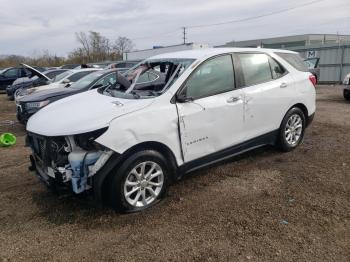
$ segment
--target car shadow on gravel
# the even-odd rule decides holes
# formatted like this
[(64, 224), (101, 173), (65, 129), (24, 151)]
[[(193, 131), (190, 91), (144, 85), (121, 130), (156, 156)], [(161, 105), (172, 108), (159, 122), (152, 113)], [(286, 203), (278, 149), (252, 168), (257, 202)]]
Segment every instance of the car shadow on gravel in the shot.
[[(91, 196), (85, 195), (75, 195), (72, 193), (55, 193), (42, 184), (43, 190), (32, 192), (32, 200), (39, 210), (37, 216), (41, 217), (51, 224), (55, 225), (74, 224), (90, 224), (92, 220), (97, 220), (107, 215), (115, 218), (124, 214), (113, 210), (107, 206), (103, 207), (99, 207), (93, 200)], [(201, 178), (206, 178), (210, 177), (217, 181), (225, 179), (228, 177), (240, 177), (240, 174), (215, 172), (218, 167), (227, 165), (238, 164), (243, 161), (252, 162), (264, 157), (270, 157), (279, 153), (277, 150), (270, 146), (264, 146), (220, 162), (214, 164), (197, 171), (194, 171), (185, 175), (178, 181), (171, 185), (171, 190), (163, 200), (153, 208), (159, 212), (159, 205), (162, 209), (166, 203), (173, 201), (178, 202), (177, 200), (182, 194), (187, 195), (186, 188), (178, 188), (181, 187), (190, 187), (193, 195), (198, 190), (207, 185)], [(176, 196), (172, 194), (173, 190), (177, 191)], [(284, 159), (279, 160), (283, 162)]]
[(45, 219), (50, 223), (56, 225), (70, 224), (74, 224), (81, 221), (82, 219), (87, 221), (102, 215), (109, 211), (108, 209), (96, 206), (92, 200), (88, 196), (84, 195), (74, 195), (70, 193), (61, 194), (55, 193), (47, 188), (42, 189), (44, 190), (33, 192), (32, 195), (32, 199), (35, 204), (39, 210), (38, 215), (39, 216)]

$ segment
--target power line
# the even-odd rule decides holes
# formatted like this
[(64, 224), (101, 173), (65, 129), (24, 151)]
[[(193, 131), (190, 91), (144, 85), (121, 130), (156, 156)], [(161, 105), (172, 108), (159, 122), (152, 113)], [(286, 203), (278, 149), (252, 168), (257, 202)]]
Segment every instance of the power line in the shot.
[(137, 40), (155, 38), (159, 38), (173, 34), (176, 32), (182, 31), (182, 36), (183, 42), (185, 45), (187, 38), (187, 29), (192, 29), (208, 27), (217, 26), (228, 24), (243, 22), (257, 19), (283, 13), (303, 7), (322, 2), (326, 1), (328, 0), (313, 0), (315, 1), (308, 2), (303, 4), (297, 5), (293, 7), (287, 8), (272, 12), (256, 16), (253, 16), (240, 19), (232, 20), (221, 22), (209, 24), (206, 24), (190, 26), (183, 27), (169, 32), (164, 32), (166, 33), (156, 35), (148, 36), (133, 38), (130, 40)]
[(256, 16), (249, 17), (241, 19), (233, 20), (222, 22), (210, 24), (197, 25), (193, 26), (187, 26), (187, 28), (198, 28), (207, 27), (216, 26), (234, 23), (242, 22), (256, 19), (270, 16), (286, 12), (296, 9), (325, 1), (327, 0), (316, 0), (314, 1), (313, 1), (299, 5), (292, 7), (283, 9), (269, 13)]
[(165, 33), (157, 35), (149, 36), (148, 36), (133, 38), (130, 40), (134, 40), (145, 39), (154, 38), (166, 36), (172, 34), (176, 32), (178, 32), (182, 29), (178, 29)]

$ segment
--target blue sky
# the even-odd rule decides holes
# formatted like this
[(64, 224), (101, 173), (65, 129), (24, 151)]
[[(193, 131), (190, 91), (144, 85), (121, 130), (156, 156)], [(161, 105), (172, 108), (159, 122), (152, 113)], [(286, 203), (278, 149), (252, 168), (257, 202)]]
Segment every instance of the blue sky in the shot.
[[(261, 15), (303, 4), (312, 0), (293, 0), (289, 1), (271, 0), (247, 0), (243, 1), (221, 0), (178, 0), (174, 1), (166, 0), (128, 0), (106, 0), (102, 1), (90, 0), (62, 0), (58, 1), (36, 0), (27, 1), (17, 0), (0, 0), (0, 54), (11, 54), (34, 55), (46, 49), (53, 53), (64, 56), (78, 45), (73, 32), (93, 30), (100, 32), (107, 37), (113, 40), (120, 36), (125, 36), (133, 40), (137, 49), (149, 48), (155, 45), (168, 45), (181, 43), (182, 39), (181, 27), (219, 22)], [(329, 33), (350, 34), (350, 0), (324, 0), (317, 3), (287, 12), (244, 22), (212, 27), (188, 29), (188, 41), (218, 45), (234, 40), (243, 40), (296, 34), (313, 33)]]

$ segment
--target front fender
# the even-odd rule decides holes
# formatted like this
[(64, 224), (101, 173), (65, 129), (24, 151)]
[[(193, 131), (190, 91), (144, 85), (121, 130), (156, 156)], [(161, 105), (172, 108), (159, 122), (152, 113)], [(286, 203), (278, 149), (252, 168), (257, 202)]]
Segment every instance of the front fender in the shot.
[(119, 117), (112, 120), (107, 131), (103, 135), (96, 139), (96, 142), (120, 154), (122, 154), (132, 147), (141, 143), (150, 142), (157, 142), (166, 145), (171, 150), (175, 157), (177, 164), (180, 165), (183, 163), (181, 151), (181, 146), (178, 129), (178, 117), (175, 104), (168, 104), (163, 106), (158, 104), (154, 104), (147, 108), (125, 115)]

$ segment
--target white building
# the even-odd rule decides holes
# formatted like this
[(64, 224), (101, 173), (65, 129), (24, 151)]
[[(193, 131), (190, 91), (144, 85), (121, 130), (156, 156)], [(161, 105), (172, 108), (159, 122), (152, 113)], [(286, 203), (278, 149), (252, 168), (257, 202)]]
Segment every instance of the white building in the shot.
[(139, 50), (125, 53), (123, 55), (123, 60), (141, 60), (160, 54), (179, 51), (190, 50), (204, 48), (208, 48), (209, 46), (208, 44), (204, 44), (186, 43), (188, 44), (175, 45), (171, 46), (159, 47), (155, 47), (152, 49)]

